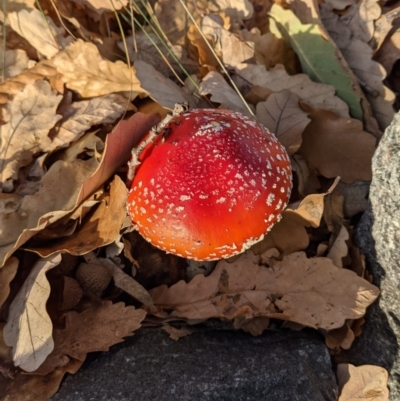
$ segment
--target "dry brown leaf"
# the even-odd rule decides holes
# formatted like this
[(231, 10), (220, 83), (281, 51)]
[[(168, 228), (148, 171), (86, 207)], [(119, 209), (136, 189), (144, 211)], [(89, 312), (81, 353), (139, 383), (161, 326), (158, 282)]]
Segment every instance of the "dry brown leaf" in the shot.
[(309, 237), (305, 227), (318, 227), (324, 211), (324, 198), (326, 194), (313, 194), (307, 196), (300, 204), (296, 210), (286, 209), (282, 214), (282, 218), (261, 241), (252, 246), (252, 251), (257, 255), (263, 253), (268, 250), (274, 248), (278, 250), (282, 255), (286, 255), (298, 251), (306, 249), (309, 244)]
[(119, 234), (121, 227), (126, 215), (126, 209), (127, 189), (120, 177), (116, 175), (113, 181), (110, 185), (110, 192), (109, 196), (105, 196), (89, 218), (84, 220), (82, 224), (74, 233), (74, 235), (64, 237), (51, 241), (47, 240), (42, 246), (27, 246), (27, 249), (37, 253), (43, 257), (45, 257), (61, 250), (74, 255), (81, 255), (103, 246), (107, 245), (113, 242)]
[(249, 111), (243, 102), (233, 88), (229, 86), (221, 74), (216, 71), (211, 71), (204, 77), (200, 85), (199, 93), (202, 95), (211, 95), (211, 101), (219, 103), (221, 108), (240, 112), (250, 117), (252, 117)]
[(52, 59), (53, 64), (61, 75), (63, 81), (69, 89), (77, 91), (83, 97), (93, 97), (120, 92), (126, 92), (132, 101), (138, 96), (147, 96), (148, 94), (141, 88), (140, 83), (136, 76), (135, 69), (120, 61), (114, 63), (103, 59), (95, 45), (81, 40), (78, 40), (70, 45), (64, 50), (56, 54)]
[(176, 328), (168, 324), (166, 324), (162, 326), (163, 330), (168, 333), (171, 339), (177, 341), (181, 338), (191, 334), (193, 333), (193, 330), (187, 327)]
[[(394, 93), (382, 83), (386, 76), (384, 68), (378, 63), (372, 60), (373, 54), (372, 48), (364, 41), (356, 37), (352, 28), (352, 23), (348, 25), (344, 24), (341, 17), (331, 11), (328, 6), (321, 5), (321, 17), (325, 27), (343, 55), (347, 63), (357, 77), (361, 86), (364, 90), (380, 126), (382, 130), (389, 125), (394, 116), (393, 104), (395, 97)], [(353, 28), (357, 29), (358, 26)]]
[(355, 338), (355, 335), (351, 328), (351, 321), (347, 322), (340, 328), (328, 331), (325, 336), (325, 342), (328, 348), (333, 350), (344, 349), (346, 350), (350, 348)]
[(385, 40), (376, 55), (375, 60), (381, 64), (385, 69), (388, 75), (392, 72), (392, 69), (396, 61), (400, 59), (400, 30), (396, 30), (392, 35)]
[(7, 299), (10, 292), (10, 284), (17, 272), (19, 261), (16, 257), (12, 257), (7, 260), (4, 266), (0, 270), (0, 308)]
[(303, 141), (299, 152), (307, 161), (310, 167), (316, 168), (320, 174), (327, 178), (333, 178), (339, 176), (346, 183), (351, 183), (357, 180), (362, 180), (366, 181), (371, 180), (371, 161), (375, 148), (376, 139), (371, 135), (364, 131), (360, 121), (353, 119), (339, 117), (330, 111), (322, 110), (313, 110), (309, 115), (312, 121), (308, 125), (303, 133)]
[(356, 1), (354, 0), (325, 0), (325, 2), (324, 3), (329, 5), (333, 9), (338, 10), (342, 10), (356, 3)]
[(134, 331), (140, 328), (140, 323), (144, 318), (147, 313), (143, 310), (138, 310), (131, 306), (126, 306), (121, 302), (114, 304), (110, 301), (105, 301), (101, 306), (95, 307), (91, 307), (80, 313), (74, 312), (70, 312), (65, 315), (65, 328), (61, 330), (57, 329), (54, 332), (54, 336), (55, 346), (53, 351), (36, 373), (43, 375), (47, 374), (56, 368), (65, 365), (65, 359), (74, 358), (83, 361), (89, 352), (102, 351), (108, 351), (109, 347), (123, 341), (124, 337), (131, 336)]
[(35, 371), (52, 351), (54, 347), (52, 332), (53, 326), (50, 318), (46, 310), (46, 303), (50, 294), (50, 285), (47, 280), (46, 276), (46, 272), (56, 266), (61, 262), (61, 256), (59, 253), (51, 257), (38, 261), (35, 265), (12, 302), (10, 306), (7, 322), (3, 331), (4, 340), (7, 345), (13, 348), (12, 353), (14, 364), (29, 372)]
[(53, 150), (57, 148), (68, 146), (72, 142), (77, 141), (91, 126), (101, 124), (107, 124), (112, 123), (120, 117), (129, 106), (129, 100), (118, 94), (110, 94), (91, 99), (73, 103), (62, 111), (63, 117), (52, 134), (52, 143), (49, 150)]
[(249, 62), (254, 56), (254, 42), (247, 42), (224, 28), (224, 22), (222, 18), (219, 14), (210, 14), (203, 17), (201, 27), (203, 34), (212, 38), (213, 46), (216, 52), (222, 55), (223, 64), (229, 67), (235, 67), (242, 63)]
[[(158, 36), (151, 32), (146, 32), (141, 31), (135, 32), (135, 36), (130, 36), (126, 37), (126, 42), (128, 45), (128, 51), (131, 62), (135, 64), (137, 60), (141, 60), (153, 66), (162, 74), (166, 77), (172, 78), (175, 74), (170, 70), (172, 69), (177, 72), (181, 71), (179, 64), (170, 53), (166, 51), (162, 51), (163, 56), (158, 52), (157, 48), (164, 49), (164, 45)], [(171, 50), (182, 66), (191, 74), (197, 73), (198, 69), (198, 63), (194, 60), (188, 57), (186, 46), (183, 46), (171, 44)], [(125, 52), (125, 47), (122, 41), (117, 44), (121, 50)], [(165, 58), (167, 59), (170, 64), (171, 68), (166, 63)]]
[(49, 58), (55, 55), (59, 50), (67, 45), (71, 38), (68, 40), (63, 37), (64, 29), (62, 28), (58, 28), (49, 17), (46, 18), (39, 10), (35, 9), (29, 10), (23, 9), (17, 12), (12, 12), (7, 15), (10, 27), (24, 38), (40, 53)]
[(306, 196), (313, 193), (316, 193), (320, 186), (319, 181), (314, 171), (310, 171), (305, 160), (302, 156), (298, 154), (291, 155), (291, 161), (292, 171), (296, 174), (298, 183), (297, 191), (303, 196)]
[(346, 242), (350, 237), (346, 228), (343, 224), (338, 235), (335, 240), (330, 249), (327, 255), (328, 258), (332, 260), (335, 265), (340, 268), (343, 268), (343, 260), (348, 254), (348, 246)]
[(173, 111), (176, 103), (182, 103), (186, 101), (193, 107), (195, 103), (190, 96), (186, 95), (171, 79), (167, 78), (158, 71), (151, 65), (141, 60), (135, 61), (136, 75), (140, 82), (143, 89), (148, 92), (151, 98), (162, 106)]
[(234, 326), (236, 329), (240, 329), (251, 334), (255, 336), (261, 335), (269, 326), (270, 322), (270, 319), (266, 317), (256, 317), (252, 319), (249, 319), (237, 317), (234, 321)]
[(382, 11), (378, 0), (364, 0), (357, 3), (353, 4), (347, 9), (345, 14), (340, 17), (340, 22), (350, 28), (354, 37), (359, 39), (366, 43), (370, 41), (374, 33), (375, 29), (374, 23), (380, 16)]
[(256, 109), (256, 115), (259, 121), (271, 131), (275, 134), (281, 143), (286, 149), (289, 155), (293, 155), (300, 147), (302, 139), (302, 134), (305, 128), (311, 120), (308, 118), (307, 113), (300, 108), (298, 103), (299, 99), (296, 95), (287, 90), (284, 90), (280, 92), (271, 94), (265, 102), (258, 102)]
[(34, 62), (30, 61), (25, 51), (20, 49), (10, 50), (5, 50), (5, 56), (2, 48), (0, 51), (0, 67), (1, 71), (4, 71), (4, 76), (6, 79), (17, 75), (29, 68), (34, 66)]
[(387, 385), (388, 379), (388, 372), (383, 368), (379, 366), (369, 365), (356, 366), (349, 364), (339, 364), (337, 368), (337, 375), (340, 392), (340, 395), (338, 401), (387, 401), (389, 397), (389, 393)]
[(77, 160), (72, 163), (68, 163), (61, 161), (55, 162), (41, 181), (41, 186), (38, 192), (33, 195), (26, 196), (21, 200), (18, 195), (14, 195), (15, 207), (13, 210), (7, 213), (0, 214), (0, 266), (2, 266), (11, 254), (36, 234), (41, 231), (46, 227), (72, 212), (76, 207), (79, 194), (79, 190), (84, 182), (92, 175), (99, 163), (93, 158), (86, 161), (81, 160)]
[(8, 385), (3, 388), (0, 388), (0, 401), (48, 401), (57, 392), (66, 373), (75, 374), (80, 368), (84, 361), (72, 360), (64, 366), (56, 369), (44, 377), (37, 375), (27, 375), (22, 371), (18, 371), (15, 378), (8, 380)]
[(394, 26), (398, 30), (398, 19), (400, 11), (400, 7), (396, 7), (381, 15), (375, 22), (375, 29), (373, 37), (369, 43), (373, 49), (375, 53), (378, 51), (384, 42), (388, 37), (389, 32), (393, 30)]
[(314, 108), (320, 108), (332, 111), (343, 117), (349, 117), (349, 110), (347, 104), (335, 95), (335, 90), (332, 86), (314, 82), (305, 74), (297, 74), (290, 77), (284, 69), (276, 69), (267, 71), (264, 66), (248, 64), (241, 64), (235, 68), (239, 76), (244, 78), (249, 83), (270, 89), (274, 92), (280, 92), (286, 89), (298, 96), (300, 100)]
[(21, 93), (17, 94), (13, 100), (4, 110), (4, 115), (5, 125), (0, 126), (0, 135), (2, 139), (0, 150), (0, 184), (3, 190), (8, 192), (12, 190), (13, 186), (13, 182), (18, 176), (18, 172), (20, 168), (29, 164), (33, 159), (33, 155), (39, 152), (47, 151), (51, 146), (51, 140), (48, 136), (49, 131), (62, 116), (56, 115), (57, 106), (60, 102), (62, 97), (56, 94), (51, 88), (48, 82), (44, 81), (38, 81), (33, 84), (27, 85)]
[(254, 10), (252, 5), (249, 0), (216, 0), (216, 3), (220, 9), (230, 17), (232, 21), (239, 20), (239, 21), (244, 20), (250, 19), (252, 17)]
[(283, 64), (288, 72), (296, 72), (294, 67), (295, 61), (295, 55), (292, 49), (290, 49), (282, 38), (278, 38), (270, 32), (261, 35), (260, 31), (256, 28), (254, 28), (250, 31), (244, 30), (240, 31), (240, 35), (244, 41), (250, 42), (254, 42), (254, 53), (256, 64), (263, 65), (269, 70), (279, 64)]
[(111, 2), (110, 0), (73, 0), (73, 2), (79, 4), (79, 5), (88, 7), (97, 12), (100, 14), (111, 11), (123, 9), (122, 8), (127, 5), (128, 1), (129, 0), (120, 0)]
[(338, 268), (327, 258), (316, 258), (308, 259), (303, 252), (293, 253), (284, 257), (281, 262), (272, 258), (260, 256), (263, 264), (259, 266), (260, 257), (248, 251), (234, 262), (220, 261), (209, 277), (197, 275), (188, 283), (181, 281), (169, 288), (164, 285), (151, 290), (150, 292), (155, 304), (160, 309), (156, 316), (192, 319), (204, 319), (215, 318), (234, 319), (240, 316), (249, 319), (259, 316), (288, 320), (315, 328), (334, 329), (342, 326), (346, 319), (355, 319), (364, 315), (366, 307), (376, 299), (379, 293), (378, 288), (360, 278), (352, 271)]

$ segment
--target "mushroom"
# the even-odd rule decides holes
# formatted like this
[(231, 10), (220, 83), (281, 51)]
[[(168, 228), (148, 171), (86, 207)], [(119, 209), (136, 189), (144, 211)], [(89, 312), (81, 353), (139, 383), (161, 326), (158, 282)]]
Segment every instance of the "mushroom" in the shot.
[(260, 240), (279, 219), (290, 198), (292, 174), (288, 154), (274, 135), (256, 121), (237, 112), (219, 109), (195, 109), (176, 112), (158, 131), (158, 135), (148, 136), (135, 160), (131, 162), (132, 180), (129, 192), (127, 210), (136, 228), (143, 237), (155, 246), (176, 255), (195, 260), (214, 260), (229, 257), (244, 251)]

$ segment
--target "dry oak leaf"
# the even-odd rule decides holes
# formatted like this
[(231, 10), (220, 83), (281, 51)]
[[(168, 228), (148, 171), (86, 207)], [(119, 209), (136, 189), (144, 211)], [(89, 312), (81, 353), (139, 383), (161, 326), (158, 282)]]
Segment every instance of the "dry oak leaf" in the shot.
[(388, 372), (383, 368), (379, 366), (369, 365), (356, 366), (349, 364), (339, 364), (337, 368), (337, 375), (340, 392), (339, 401), (387, 401), (389, 398), (389, 391), (387, 386), (388, 378)]
[(151, 98), (162, 106), (173, 111), (176, 103), (182, 103), (186, 101), (193, 107), (195, 103), (193, 99), (182, 91), (177, 84), (176, 84), (170, 79), (166, 77), (158, 71), (151, 65), (142, 60), (138, 60), (135, 62), (136, 74), (141, 84), (142, 88), (148, 92)]
[(252, 3), (248, 0), (216, 0), (216, 4), (219, 6), (220, 10), (227, 14), (231, 19), (232, 21), (237, 19), (241, 20), (245, 20), (250, 19), (253, 15), (254, 10)]
[(300, 98), (286, 89), (281, 92), (271, 94), (265, 102), (259, 102), (256, 107), (256, 116), (260, 122), (272, 132), (273, 132), (287, 151), (290, 157), (301, 147), (302, 135), (305, 128), (311, 120), (308, 118), (307, 113), (300, 108), (298, 103)]
[(341, 348), (346, 350), (350, 348), (355, 338), (355, 335), (351, 327), (353, 320), (348, 321), (340, 328), (328, 331), (325, 335), (325, 342), (327, 347), (334, 350), (338, 350)]
[(27, 195), (21, 200), (19, 196), (15, 194), (13, 200), (15, 207), (6, 213), (0, 213), (0, 265), (1, 267), (12, 253), (40, 231), (74, 211), (78, 204), (79, 191), (84, 182), (92, 175), (99, 163), (93, 158), (86, 161), (78, 160), (71, 163), (60, 161), (55, 162), (50, 168), (41, 181), (40, 188), (34, 195)]
[(298, 251), (306, 249), (309, 244), (309, 237), (305, 227), (319, 227), (324, 210), (324, 198), (326, 194), (312, 194), (303, 199), (295, 211), (289, 208), (282, 213), (282, 217), (280, 221), (272, 227), (271, 231), (263, 239), (251, 247), (252, 251), (257, 255), (261, 254), (270, 249), (274, 248), (278, 250), (282, 256)]
[(22, 370), (18, 370), (14, 378), (9, 380), (7, 385), (0, 389), (0, 401), (48, 401), (57, 392), (66, 373), (74, 374), (79, 370), (84, 361), (72, 360), (64, 366), (56, 369), (44, 377), (36, 374), (25, 374)]
[(41, 374), (46, 374), (52, 371), (56, 368), (64, 365), (66, 360), (70, 357), (83, 361), (89, 352), (104, 351), (108, 351), (109, 347), (123, 341), (124, 337), (131, 336), (133, 332), (141, 327), (141, 321), (146, 317), (146, 312), (140, 309), (136, 309), (132, 306), (126, 306), (121, 302), (114, 304), (110, 301), (104, 301), (101, 306), (93, 306), (80, 313), (74, 312), (70, 312), (66, 314), (65, 329), (55, 329), (54, 334), (55, 347), (53, 351), (36, 373)]
[(34, 83), (26, 86), (22, 92), (16, 95), (4, 110), (4, 119), (6, 123), (0, 127), (0, 137), (2, 138), (0, 148), (0, 185), (6, 193), (13, 189), (13, 184), (12, 180), (16, 179), (20, 168), (29, 164), (33, 159), (34, 154), (47, 151), (51, 146), (51, 140), (48, 136), (49, 131), (62, 116), (56, 115), (56, 109), (62, 98), (62, 96), (56, 94), (51, 88), (49, 83), (45, 81), (37, 81)]
[(128, 193), (126, 186), (117, 174), (110, 186), (110, 194), (105, 196), (98, 205), (94, 208), (94, 212), (90, 214), (88, 218), (83, 220), (82, 224), (77, 228), (73, 235), (62, 237), (53, 241), (46, 239), (42, 246), (31, 246), (27, 245), (27, 249), (37, 253), (43, 257), (45, 257), (59, 251), (67, 252), (74, 255), (81, 255), (111, 243), (117, 238), (126, 215), (126, 201)]
[(53, 141), (52, 142), (51, 150), (61, 147), (66, 147), (72, 142), (77, 141), (92, 125), (107, 124), (112, 123), (122, 115), (130, 103), (128, 99), (118, 94), (110, 94), (91, 99), (73, 103), (62, 111), (63, 117), (52, 134)]
[(380, 290), (351, 271), (337, 268), (329, 258), (316, 258), (308, 259), (302, 251), (285, 256), (281, 261), (266, 257), (267, 253), (259, 257), (248, 251), (233, 263), (221, 260), (208, 278), (198, 274), (188, 283), (181, 281), (169, 288), (165, 285), (150, 290), (154, 303), (160, 309), (155, 316), (194, 319), (207, 319), (212, 318), (233, 319), (244, 316), (249, 319), (259, 316), (288, 320), (314, 328), (333, 329), (343, 326), (346, 319), (355, 319), (364, 315), (367, 307), (377, 298)]
[(46, 303), (50, 294), (50, 286), (46, 276), (46, 272), (56, 266), (61, 262), (61, 256), (59, 253), (49, 258), (39, 260), (32, 269), (18, 293), (15, 297), (10, 306), (9, 314), (3, 332), (4, 339), (6, 344), (13, 348), (12, 353), (14, 364), (29, 372), (35, 371), (52, 351), (54, 346), (52, 335), (53, 326), (50, 318), (46, 310)]
[(349, 184), (357, 180), (369, 181), (372, 177), (371, 164), (372, 157), (374, 153), (376, 140), (374, 137), (363, 130), (362, 123), (358, 120), (340, 117), (329, 111), (325, 110), (313, 110), (309, 115), (311, 121), (308, 125), (303, 133), (303, 140), (299, 152), (306, 160), (309, 166), (318, 170), (319, 174), (327, 178), (341, 177), (342, 181)]
[(97, 48), (94, 44), (77, 40), (75, 43), (71, 44), (65, 49), (54, 56), (51, 61), (61, 75), (63, 81), (69, 89), (76, 91), (83, 97), (94, 97), (119, 92), (125, 92), (129, 94), (129, 98), (132, 100), (139, 96), (148, 96), (147, 92), (142, 89), (134, 68), (129, 66), (121, 61), (111, 62), (102, 58)]
[(4, 52), (1, 48), (0, 53), (0, 67), (1, 71), (4, 71), (4, 78), (8, 78), (13, 77), (34, 66), (35, 62), (30, 60), (24, 50), (17, 49), (13, 50), (7, 50)]
[(86, 6), (97, 12), (101, 14), (105, 12), (113, 12), (113, 11), (122, 9), (128, 2), (128, 0), (123, 1), (121, 0), (116, 1), (104, 0), (73, 0), (73, 2), (78, 4), (81, 6)]
[(346, 242), (350, 237), (348, 231), (343, 224), (338, 235), (335, 240), (330, 249), (327, 255), (328, 258), (332, 260), (334, 264), (338, 267), (343, 268), (343, 260), (348, 254), (348, 246)]
[(305, 74), (297, 74), (290, 77), (284, 69), (275, 67), (275, 69), (267, 71), (264, 66), (260, 65), (246, 64), (235, 66), (239, 76), (243, 78), (249, 83), (267, 88), (274, 92), (280, 92), (286, 89), (298, 96), (301, 101), (315, 108), (320, 108), (333, 111), (339, 115), (345, 117), (349, 117), (349, 108), (345, 102), (335, 95), (335, 90), (332, 86), (311, 81), (309, 77)]
[(211, 95), (211, 101), (215, 102), (220, 104), (220, 108), (224, 109), (228, 109), (233, 111), (237, 111), (250, 117), (253, 117), (244, 103), (235, 91), (225, 80), (221, 74), (216, 71), (211, 71), (204, 77), (200, 85), (199, 92), (202, 95)]
[(43, 13), (36, 9), (29, 10), (25, 9), (21, 9), (19, 12), (12, 12), (7, 15), (8, 21), (12, 29), (25, 39), (40, 53), (49, 58), (55, 55), (59, 50), (67, 45), (71, 38), (67, 39), (63, 38), (64, 28), (58, 28), (49, 17), (45, 17)]

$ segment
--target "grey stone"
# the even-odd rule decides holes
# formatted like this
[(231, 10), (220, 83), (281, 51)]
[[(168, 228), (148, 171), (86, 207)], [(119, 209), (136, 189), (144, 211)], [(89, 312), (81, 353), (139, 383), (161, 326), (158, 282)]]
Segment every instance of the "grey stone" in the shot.
[(268, 331), (258, 338), (242, 332), (216, 330), (198, 331), (175, 342), (162, 329), (140, 329), (137, 334), (121, 345), (114, 347), (111, 352), (101, 354), (90, 362), (86, 363), (78, 373), (68, 377), (57, 394), (53, 397), (53, 401), (155, 401), (303, 401), (337, 401), (337, 386), (328, 351), (318, 333), (306, 330), (300, 332), (282, 331)]
[(391, 125), (387, 128), (374, 156), (372, 165), (373, 177), (370, 189), (369, 205), (356, 230), (356, 241), (362, 253), (366, 255), (367, 267), (374, 278), (374, 284), (380, 287), (381, 295), (378, 302), (371, 306), (367, 312), (366, 319), (362, 335), (357, 339), (347, 354), (350, 362), (356, 365), (367, 364), (379, 365), (387, 369), (390, 374), (389, 384), (391, 401), (400, 401), (400, 353), (399, 349), (400, 329), (400, 114), (397, 113)]

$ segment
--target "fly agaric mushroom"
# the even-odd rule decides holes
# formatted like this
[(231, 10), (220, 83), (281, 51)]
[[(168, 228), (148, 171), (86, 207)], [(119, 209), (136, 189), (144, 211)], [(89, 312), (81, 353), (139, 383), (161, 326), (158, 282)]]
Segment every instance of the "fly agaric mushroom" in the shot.
[(291, 192), (291, 168), (289, 158), (284, 148), (273, 134), (257, 122), (237, 112), (218, 109), (195, 109), (188, 111), (177, 112), (159, 127), (156, 135), (142, 147), (133, 164), (135, 169), (128, 198), (127, 210), (139, 233), (153, 245), (166, 251), (189, 259), (202, 260), (214, 260), (229, 257), (242, 252), (263, 238), (276, 222), (280, 220), (281, 213), (286, 206)]

